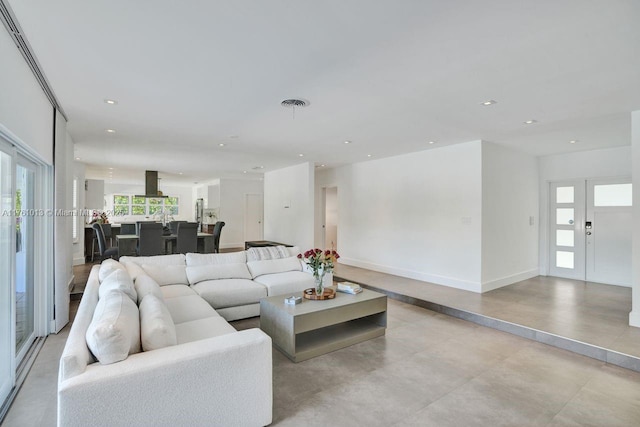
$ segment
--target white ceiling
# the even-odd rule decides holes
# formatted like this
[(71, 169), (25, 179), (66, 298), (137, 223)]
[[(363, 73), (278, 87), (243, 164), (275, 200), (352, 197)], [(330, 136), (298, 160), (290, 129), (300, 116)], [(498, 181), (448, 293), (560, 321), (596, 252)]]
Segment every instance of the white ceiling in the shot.
[[(105, 178), (109, 167), (113, 168), (114, 182), (137, 177), (143, 182), (143, 169), (159, 170), (166, 183), (204, 181), (221, 177), (245, 177), (305, 161), (333, 166), (482, 139), (538, 155), (630, 145), (630, 112), (640, 107), (640, 2), (636, 0), (483, 1), (263, 0), (227, 1), (9, 0), (12, 8), (69, 119), (68, 128), (76, 144), (76, 156), (88, 165), (87, 177)], [(310, 100), (310, 106), (294, 111), (280, 106), (281, 100), (293, 97)], [(480, 102), (491, 99), (499, 103), (484, 108)], [(103, 103), (106, 97), (119, 101), (114, 107)], [(531, 126), (522, 123), (530, 118), (539, 121)]]

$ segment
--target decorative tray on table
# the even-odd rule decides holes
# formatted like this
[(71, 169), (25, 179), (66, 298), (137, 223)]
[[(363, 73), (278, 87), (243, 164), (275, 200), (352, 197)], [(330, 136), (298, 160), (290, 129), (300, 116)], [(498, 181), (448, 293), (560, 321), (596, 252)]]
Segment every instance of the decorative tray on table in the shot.
[(316, 300), (322, 300), (331, 299), (335, 298), (336, 294), (335, 290), (331, 288), (325, 288), (322, 295), (316, 295), (315, 288), (308, 288), (303, 291), (303, 296), (305, 299)]

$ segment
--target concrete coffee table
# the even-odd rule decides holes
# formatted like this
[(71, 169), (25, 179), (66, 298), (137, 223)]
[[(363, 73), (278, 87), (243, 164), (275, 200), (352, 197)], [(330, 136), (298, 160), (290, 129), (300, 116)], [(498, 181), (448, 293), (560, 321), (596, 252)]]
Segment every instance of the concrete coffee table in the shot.
[[(367, 340), (384, 335), (387, 321), (387, 297), (382, 294), (364, 289), (362, 293), (354, 295), (338, 292), (334, 299), (316, 301), (304, 299), (297, 305), (288, 305), (283, 302), (287, 295), (269, 297), (260, 300), (260, 328), (271, 337), (276, 348), (294, 362), (299, 362)], [(303, 296), (299, 292), (296, 296)]]

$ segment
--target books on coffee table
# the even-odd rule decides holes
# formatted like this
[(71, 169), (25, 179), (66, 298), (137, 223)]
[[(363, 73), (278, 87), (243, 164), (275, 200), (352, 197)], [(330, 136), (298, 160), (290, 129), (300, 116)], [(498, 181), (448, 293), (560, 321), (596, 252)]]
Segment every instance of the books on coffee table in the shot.
[(340, 292), (352, 294), (356, 294), (362, 292), (362, 287), (359, 285), (355, 283), (349, 282), (338, 282), (337, 285), (337, 290)]

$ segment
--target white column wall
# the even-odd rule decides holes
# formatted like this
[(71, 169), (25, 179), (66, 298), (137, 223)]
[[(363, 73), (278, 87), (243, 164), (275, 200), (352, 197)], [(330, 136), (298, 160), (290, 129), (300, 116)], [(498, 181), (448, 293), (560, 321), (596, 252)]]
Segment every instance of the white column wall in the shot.
[(538, 165), (535, 157), (491, 143), (482, 142), (482, 291), (484, 292), (538, 275)]
[[(78, 233), (76, 242), (73, 245), (73, 265), (85, 264), (84, 244), (84, 227), (87, 220), (85, 216), (79, 216), (74, 219), (77, 221)], [(84, 180), (85, 182), (85, 164), (75, 161), (74, 160), (73, 174), (78, 180), (78, 202), (77, 207), (81, 212), (84, 211), (85, 201)]]
[[(73, 253), (72, 222), (76, 217), (58, 214), (54, 218), (54, 267), (55, 289), (55, 328), (53, 332), (59, 332), (69, 321), (69, 310), (70, 288), (73, 284)], [(68, 213), (72, 212), (73, 150), (73, 142), (66, 129), (66, 120), (57, 112), (56, 117), (55, 146), (55, 162), (54, 175), (55, 189), (54, 200), (56, 212), (61, 213)]]
[(303, 251), (314, 246), (315, 203), (315, 169), (313, 163), (305, 163), (270, 172), (264, 173), (264, 240), (271, 240), (298, 246)]
[(632, 113), (632, 144), (631, 148), (633, 197), (633, 224), (635, 225), (632, 230), (632, 310), (629, 316), (629, 323), (631, 326), (640, 327), (640, 227), (637, 226), (640, 224), (640, 111), (636, 111)]
[(539, 196), (540, 212), (539, 249), (540, 275), (547, 275), (549, 270), (549, 228), (548, 224), (549, 214), (549, 182), (567, 180), (612, 177), (631, 176), (631, 146), (625, 146), (614, 148), (584, 151), (573, 153), (538, 157), (539, 173)]
[[(341, 263), (477, 292), (481, 292), (481, 210), (482, 206), (481, 183), (481, 141), (475, 141), (430, 150), (349, 165), (332, 170), (318, 172), (316, 186), (316, 205), (320, 206), (321, 191), (323, 187), (337, 186), (338, 190), (338, 238)], [(321, 220), (316, 221), (316, 244), (322, 244)], [(319, 217), (319, 206), (315, 214)]]

